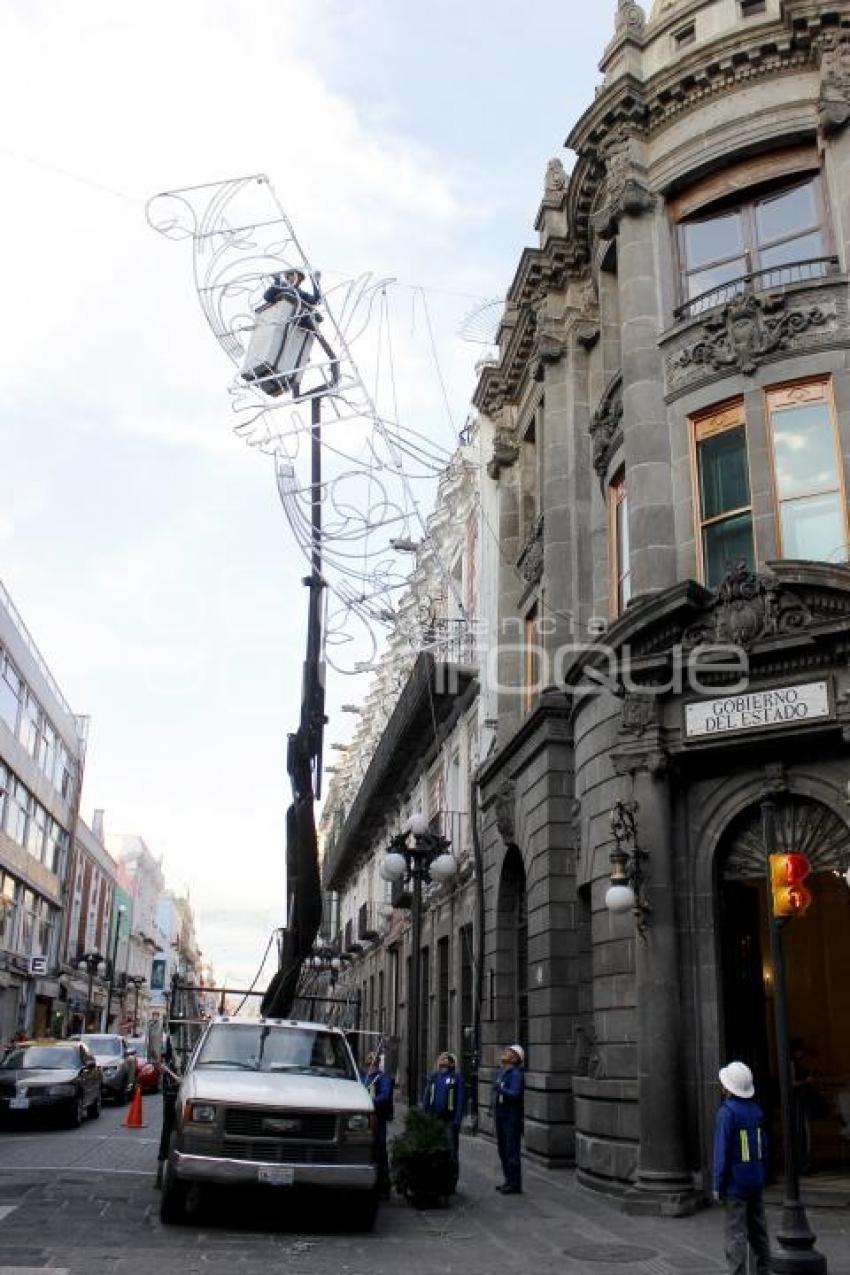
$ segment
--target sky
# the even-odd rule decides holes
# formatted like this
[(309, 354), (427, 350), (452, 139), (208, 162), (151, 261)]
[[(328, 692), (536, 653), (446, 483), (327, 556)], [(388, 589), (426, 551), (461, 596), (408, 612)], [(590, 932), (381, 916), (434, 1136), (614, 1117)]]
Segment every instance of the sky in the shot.
[[(429, 422), (443, 446), (468, 413), (478, 348), (458, 338), (463, 317), (483, 301), (504, 296), (523, 246), (531, 243), (547, 160), (560, 154), (571, 124), (592, 100), (599, 57), (613, 30), (614, 0), (455, 1), (339, 0), (6, 0), (0, 15), (0, 248), (4, 304), (0, 310), (0, 574), (75, 712), (92, 717), (82, 815), (103, 808), (108, 832), (140, 834), (163, 863), (170, 887), (191, 892), (204, 951), (231, 985), (252, 979), (272, 928), (284, 922), (284, 817), (290, 794), (285, 768), (286, 734), (297, 726), (306, 601), (299, 582), (303, 569), (278, 502), (271, 463), (234, 437), (227, 389), (233, 369), (206, 327), (193, 286), (189, 250), (155, 235), (145, 221), (145, 201), (159, 191), (256, 172), (267, 172), (312, 261), (337, 277), (370, 271), (397, 279), (391, 309), (399, 332), (399, 411)], [(332, 711), (354, 691), (342, 678), (330, 687), (329, 741), (344, 740), (351, 725)], [(438, 358), (425, 346), (419, 287), (427, 300)]]

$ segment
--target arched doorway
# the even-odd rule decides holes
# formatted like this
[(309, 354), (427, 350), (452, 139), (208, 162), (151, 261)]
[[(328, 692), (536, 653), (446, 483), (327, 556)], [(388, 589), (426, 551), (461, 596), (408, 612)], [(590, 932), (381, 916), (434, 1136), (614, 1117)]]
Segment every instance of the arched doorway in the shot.
[(498, 1015), (501, 1043), (506, 1044), (515, 1041), (527, 1048), (528, 1040), (528, 930), (525, 870), (521, 854), (516, 846), (510, 846), (503, 863), (498, 892), (498, 937), (497, 968), (499, 995)]
[[(814, 899), (807, 914), (790, 922), (783, 928), (790, 1032), (796, 1055), (795, 1076), (797, 1127), (802, 1167), (808, 1172), (850, 1167), (850, 946), (850, 890), (844, 875), (850, 865), (850, 829), (836, 813), (817, 801), (795, 796), (776, 802), (777, 853), (804, 853), (813, 865), (808, 884)], [(719, 857), (723, 1040), (725, 1058), (741, 1058), (751, 1066), (774, 1129), (774, 1148), (779, 1149), (778, 1088), (775, 1049), (773, 982), (769, 932), (769, 908), (761, 811), (757, 804), (743, 813), (728, 829)]]

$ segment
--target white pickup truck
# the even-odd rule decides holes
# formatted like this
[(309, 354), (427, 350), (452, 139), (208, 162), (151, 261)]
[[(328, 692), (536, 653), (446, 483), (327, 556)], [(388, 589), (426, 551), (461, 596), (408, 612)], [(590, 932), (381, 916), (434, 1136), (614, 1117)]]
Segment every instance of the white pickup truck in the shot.
[(378, 1197), (374, 1115), (371, 1098), (361, 1082), (347, 1041), (341, 1030), (315, 1023), (270, 1019), (249, 1020), (220, 1017), (209, 1024), (195, 1050), (178, 1093), (175, 1127), (164, 1172), (160, 1214), (163, 1223), (176, 1223), (184, 1220), (186, 1199), (192, 1185), (216, 1184), (264, 1187), (296, 1193), (303, 1189), (336, 1192), (353, 1229), (372, 1230), (377, 1215)]

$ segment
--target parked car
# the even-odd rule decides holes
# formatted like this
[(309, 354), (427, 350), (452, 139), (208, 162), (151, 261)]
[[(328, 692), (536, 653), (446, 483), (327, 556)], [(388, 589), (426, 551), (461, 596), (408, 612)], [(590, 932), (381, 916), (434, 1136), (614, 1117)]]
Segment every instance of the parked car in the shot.
[(7, 1048), (0, 1058), (0, 1117), (6, 1122), (39, 1114), (53, 1113), (63, 1117), (71, 1127), (78, 1127), (86, 1117), (95, 1118), (101, 1114), (102, 1082), (101, 1070), (89, 1048), (81, 1041), (39, 1040), (17, 1043)]
[(139, 1037), (127, 1037), (126, 1041), (129, 1051), (135, 1055), (136, 1067), (136, 1079), (143, 1093), (156, 1093), (161, 1087), (162, 1069), (160, 1061), (151, 1055), (146, 1037)]
[(338, 1193), (338, 1205), (357, 1230), (372, 1230), (378, 1207), (375, 1119), (371, 1098), (360, 1081), (348, 1042), (341, 1030), (319, 1024), (268, 1019), (238, 1020), (221, 1017), (207, 1025), (181, 1084), (176, 1103), (176, 1121), (164, 1172), (160, 1215), (165, 1224), (182, 1221), (187, 1194), (192, 1185), (225, 1184)]
[(70, 1039), (82, 1041), (94, 1055), (103, 1075), (103, 1095), (110, 1098), (119, 1105), (130, 1100), (136, 1083), (136, 1070), (135, 1059), (121, 1035), (88, 1033)]

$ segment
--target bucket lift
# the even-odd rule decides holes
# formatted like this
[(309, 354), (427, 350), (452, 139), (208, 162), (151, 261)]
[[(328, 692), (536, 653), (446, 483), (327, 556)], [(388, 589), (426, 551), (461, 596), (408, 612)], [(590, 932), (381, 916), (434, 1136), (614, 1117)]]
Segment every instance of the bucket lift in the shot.
[(268, 396), (277, 397), (286, 391), (298, 398), (302, 374), (308, 365), (315, 336), (311, 319), (305, 317), (305, 309), (293, 291), (270, 303), (263, 303), (255, 312), (255, 320), (244, 359), (241, 374), (245, 381), (257, 384)]

